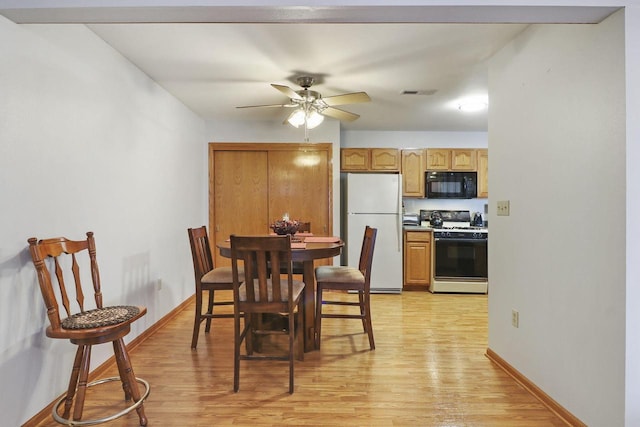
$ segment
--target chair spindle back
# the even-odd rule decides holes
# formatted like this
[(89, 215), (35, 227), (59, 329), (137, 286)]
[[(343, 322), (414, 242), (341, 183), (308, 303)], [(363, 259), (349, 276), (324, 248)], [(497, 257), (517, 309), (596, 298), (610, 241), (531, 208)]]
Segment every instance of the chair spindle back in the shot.
[[(246, 298), (244, 302), (248, 304), (271, 306), (284, 303), (293, 304), (289, 296), (292, 292), (291, 288), (293, 280), (292, 275), (291, 248), (291, 236), (237, 236), (231, 235), (231, 252), (234, 283), (239, 284), (243, 282), (249, 284), (254, 283), (254, 286), (245, 286), (246, 292)], [(286, 269), (285, 275), (288, 283), (288, 293), (284, 294), (281, 285), (281, 275), (277, 274), (270, 275), (269, 265), (280, 265)], [(244, 277), (239, 277), (237, 269), (238, 259), (244, 262)], [(238, 292), (238, 286), (234, 286), (234, 292)], [(272, 286), (267, 286), (270, 279)]]
[(210, 246), (207, 233), (206, 227), (204, 226), (197, 228), (189, 229), (189, 235), (192, 251), (192, 256), (193, 260), (195, 277), (200, 278), (214, 268)]
[[(42, 295), (47, 309), (47, 313), (52, 329), (56, 330), (61, 328), (60, 309), (51, 275), (45, 261), (49, 259), (53, 259), (53, 268), (62, 305), (68, 317), (75, 313), (69, 298), (70, 293), (68, 284), (65, 278), (73, 277), (72, 290), (80, 312), (85, 311), (84, 296), (82, 285), (81, 273), (78, 258), (84, 250), (88, 254), (96, 308), (102, 308), (102, 295), (93, 232), (87, 232), (87, 240), (73, 241), (63, 237), (47, 239), (38, 241), (35, 237), (28, 239), (30, 252), (35, 266)], [(67, 257), (71, 257), (70, 273), (65, 273), (65, 268), (68, 263)]]

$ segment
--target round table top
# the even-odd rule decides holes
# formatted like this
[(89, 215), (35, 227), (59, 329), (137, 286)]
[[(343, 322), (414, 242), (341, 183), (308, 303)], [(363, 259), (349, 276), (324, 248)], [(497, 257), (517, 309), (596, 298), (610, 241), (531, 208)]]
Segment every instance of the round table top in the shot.
[[(310, 242), (306, 243), (304, 248), (292, 247), (292, 261), (306, 261), (325, 258), (331, 258), (340, 255), (340, 254), (345, 243), (341, 239), (337, 242)], [(216, 244), (219, 249), (220, 255), (227, 258), (231, 258), (230, 245), (230, 240)]]

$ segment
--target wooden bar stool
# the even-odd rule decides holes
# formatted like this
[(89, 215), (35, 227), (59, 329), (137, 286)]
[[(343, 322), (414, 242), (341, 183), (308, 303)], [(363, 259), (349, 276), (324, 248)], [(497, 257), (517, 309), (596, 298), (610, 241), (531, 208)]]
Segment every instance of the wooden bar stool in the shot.
[[(335, 318), (358, 319), (362, 321), (363, 329), (368, 335), (370, 350), (375, 350), (375, 345), (371, 320), (370, 301), (370, 281), (374, 247), (377, 233), (377, 229), (366, 226), (361, 251), (358, 268), (346, 266), (320, 266), (315, 269), (316, 285), (316, 316), (315, 320), (316, 342), (316, 348), (320, 349), (322, 318)], [(323, 292), (327, 290), (346, 291), (356, 292), (358, 297), (357, 301), (347, 301), (325, 300)], [(323, 305), (355, 306), (359, 308), (358, 313), (323, 313)]]
[[(304, 345), (302, 333), (302, 318), (304, 303), (304, 282), (292, 279), (291, 236), (241, 236), (231, 235), (231, 254), (233, 275), (234, 301), (234, 392), (239, 390), (240, 360), (280, 360), (289, 362), (289, 394), (294, 392), (294, 357), (295, 343), (298, 343), (298, 359), (304, 360)], [(265, 335), (286, 335), (288, 339), (288, 350), (286, 354), (254, 354), (253, 342), (256, 337)], [(287, 315), (288, 326), (284, 329), (264, 328), (260, 319), (263, 314)], [(286, 265), (287, 274), (269, 274), (269, 264), (274, 265)], [(262, 375), (265, 382), (269, 381), (273, 373), (256, 371), (254, 375)], [(246, 345), (246, 354), (241, 354), (241, 345), (244, 340)], [(244, 272), (240, 275), (239, 260), (244, 264)], [(244, 317), (244, 328), (240, 324), (240, 317)]]
[[(59, 423), (72, 426), (92, 425), (110, 421), (136, 409), (141, 427), (147, 425), (147, 418), (144, 411), (143, 403), (149, 394), (150, 388), (148, 382), (135, 376), (123, 337), (130, 333), (130, 324), (146, 314), (146, 308), (141, 306), (117, 306), (103, 307), (102, 294), (93, 233), (88, 231), (86, 240), (73, 241), (63, 237), (43, 240), (38, 240), (34, 237), (28, 239), (29, 247), (46, 307), (50, 325), (46, 328), (46, 335), (51, 338), (68, 339), (74, 344), (78, 346), (66, 395), (59, 399), (53, 407), (52, 416)], [(92, 420), (82, 420), (86, 392), (87, 388), (119, 379), (122, 385), (126, 402), (133, 401), (127, 408), (115, 414)], [(93, 344), (112, 343), (119, 373), (119, 377), (106, 378), (88, 383), (91, 351)], [(88, 262), (95, 303), (95, 309), (85, 309), (84, 296), (79, 265), (79, 259)], [(77, 302), (80, 309), (76, 312), (72, 311), (69, 293)], [(62, 320), (60, 316), (60, 304), (68, 316)], [(64, 410), (62, 416), (57, 411), (64, 402)], [(52, 276), (46, 264), (50, 264), (55, 275)], [(144, 393), (140, 393), (139, 384), (144, 386)], [(53, 277), (57, 284), (57, 288), (54, 292)]]
[[(206, 320), (205, 333), (209, 333), (212, 319), (217, 318), (234, 318), (233, 312), (223, 313), (215, 313), (213, 308), (221, 306), (233, 306), (233, 299), (231, 294), (227, 300), (215, 301), (215, 292), (225, 290), (232, 291), (233, 283), (231, 267), (214, 267), (206, 225), (196, 228), (189, 228), (188, 233), (191, 247), (194, 270), (195, 284), (195, 314), (191, 348), (196, 350), (201, 323)], [(208, 294), (207, 312), (202, 314), (202, 305), (204, 293)], [(241, 265), (239, 274), (243, 274)]]

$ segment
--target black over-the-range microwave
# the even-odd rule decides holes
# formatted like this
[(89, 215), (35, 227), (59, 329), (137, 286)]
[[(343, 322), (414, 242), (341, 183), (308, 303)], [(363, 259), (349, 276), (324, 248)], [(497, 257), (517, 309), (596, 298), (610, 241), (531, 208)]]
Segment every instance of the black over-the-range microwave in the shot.
[(428, 198), (453, 199), (468, 199), (477, 197), (477, 172), (462, 172), (440, 171), (426, 171), (425, 176), (426, 186), (425, 195)]

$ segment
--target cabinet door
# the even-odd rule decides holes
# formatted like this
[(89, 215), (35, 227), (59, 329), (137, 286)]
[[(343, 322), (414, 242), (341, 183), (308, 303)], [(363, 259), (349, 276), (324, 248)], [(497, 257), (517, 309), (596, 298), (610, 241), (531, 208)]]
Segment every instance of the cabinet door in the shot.
[(426, 158), (425, 149), (407, 149), (401, 151), (401, 158), (402, 168), (401, 168), (403, 183), (403, 196), (408, 197), (416, 197), (425, 198), (425, 180)]
[(451, 149), (427, 149), (427, 170), (449, 170), (451, 163)]
[(451, 157), (451, 170), (460, 171), (476, 171), (477, 167), (476, 154), (476, 149), (453, 149)]
[(378, 148), (372, 148), (370, 151), (371, 164), (370, 169), (374, 171), (380, 170), (385, 171), (400, 171), (400, 157), (398, 149)]
[[(311, 232), (317, 235), (330, 235), (329, 226), (329, 186), (328, 155), (327, 151), (299, 150), (288, 150), (286, 151), (270, 151), (268, 163), (269, 186), (268, 215), (270, 223), (288, 213), (289, 218), (311, 223)], [(267, 232), (271, 230), (263, 230)]]
[(478, 198), (488, 198), (488, 149), (477, 149), (478, 175)]
[(244, 234), (249, 235), (264, 234), (268, 229), (268, 219), (265, 214), (268, 208), (267, 197), (268, 186), (267, 151), (215, 151), (213, 155), (213, 169), (211, 173), (213, 181), (213, 204), (211, 208), (213, 212), (212, 227), (209, 231), (214, 259), (214, 265), (219, 266), (230, 265), (230, 260), (220, 256), (215, 245), (228, 239), (231, 234)]
[(405, 232), (404, 259), (404, 283), (405, 287), (421, 289), (426, 290), (430, 282), (431, 270), (431, 233), (427, 232)]
[(369, 169), (370, 161), (370, 153), (369, 149), (365, 148), (345, 148), (341, 150), (341, 171), (365, 171)]

